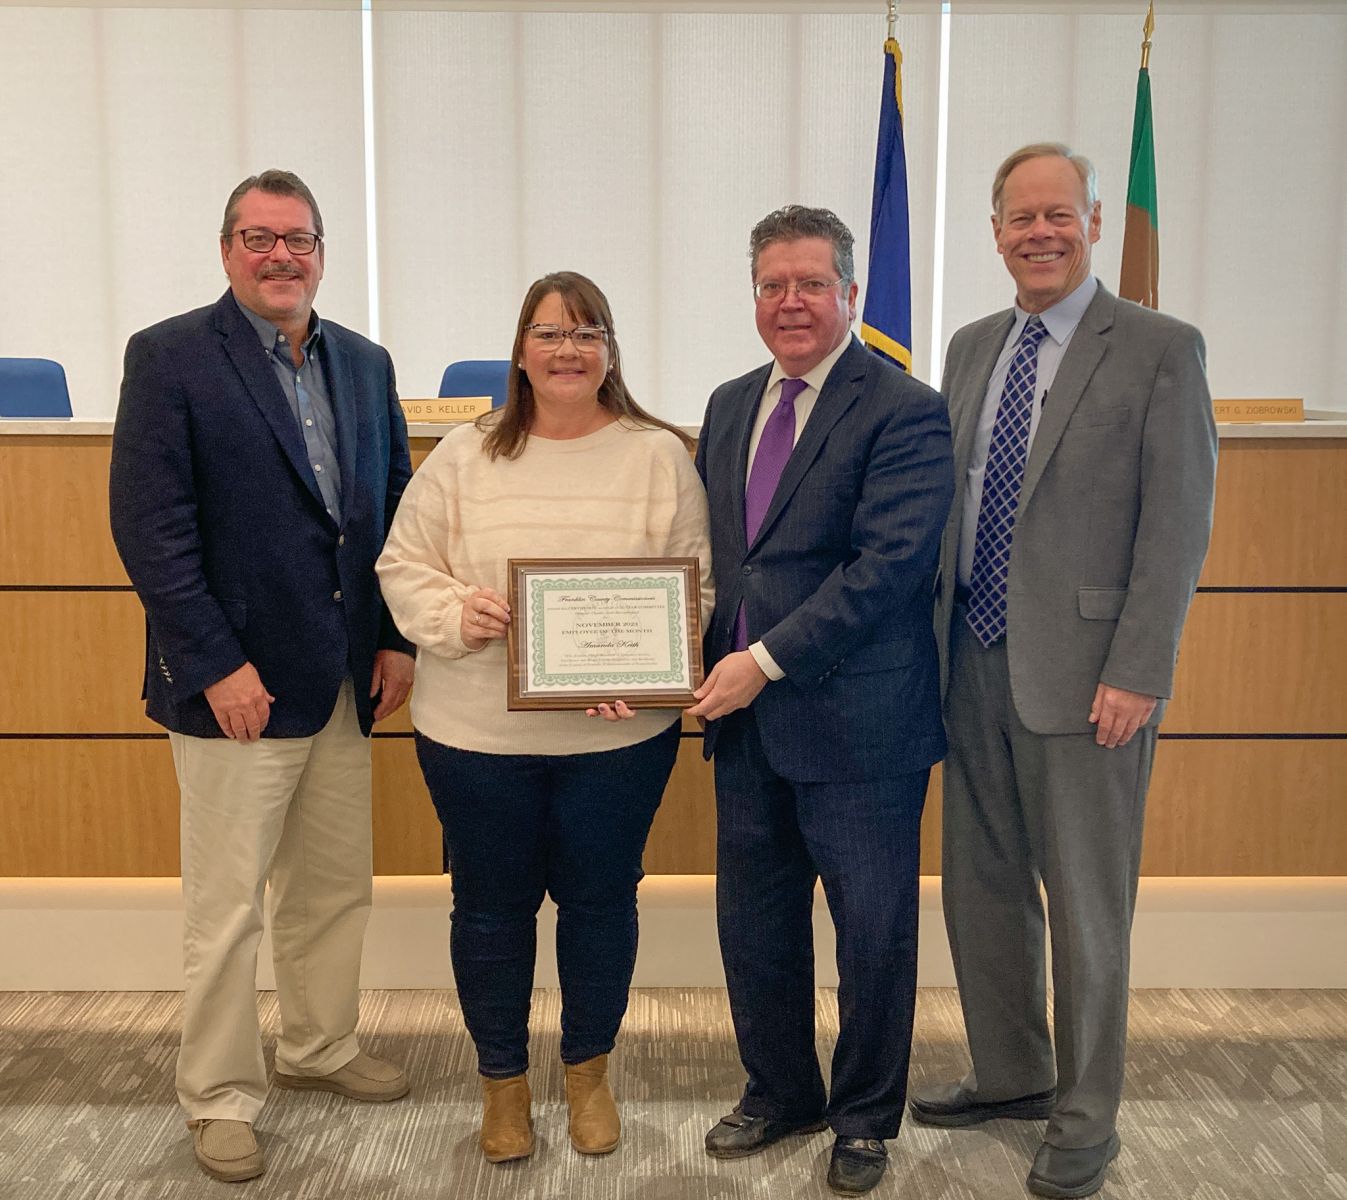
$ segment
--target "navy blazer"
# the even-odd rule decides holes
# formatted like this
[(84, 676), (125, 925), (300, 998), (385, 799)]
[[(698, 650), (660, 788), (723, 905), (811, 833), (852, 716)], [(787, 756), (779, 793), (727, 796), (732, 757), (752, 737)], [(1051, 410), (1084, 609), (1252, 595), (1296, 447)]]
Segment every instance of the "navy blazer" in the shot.
[(377, 648), (415, 652), (397, 631), (381, 599), (373, 566), (411, 472), (405, 422), (397, 400), (392, 363), (385, 349), (325, 319), (319, 351), (336, 421), (342, 496), (341, 527), (325, 510), (295, 417), (254, 328), (228, 291), (216, 304), (161, 322), (128, 341), (111, 457), (110, 502), (113, 538), (148, 617), (144, 695), (148, 716), (170, 730), (198, 737), (223, 737), (202, 690), (250, 661), (275, 699), (264, 737), (311, 737), (329, 720), (342, 680), (352, 677), (362, 732), (370, 732), (373, 705), (368, 694)]
[[(940, 541), (954, 489), (947, 408), (939, 394), (864, 348), (854, 337), (826, 379), (753, 544), (746, 545), (744, 498), (749, 440), (772, 364), (720, 386), (708, 401), (696, 461), (708, 493), (717, 602), (705, 639), (707, 670), (731, 651), (736, 613), (744, 603), (750, 640), (762, 640), (786, 678), (767, 684), (752, 705), (766, 755), (776, 774), (796, 782), (882, 779), (928, 767), (945, 754), (933, 620), (933, 587)], [(706, 757), (714, 751), (719, 722), (707, 724)]]

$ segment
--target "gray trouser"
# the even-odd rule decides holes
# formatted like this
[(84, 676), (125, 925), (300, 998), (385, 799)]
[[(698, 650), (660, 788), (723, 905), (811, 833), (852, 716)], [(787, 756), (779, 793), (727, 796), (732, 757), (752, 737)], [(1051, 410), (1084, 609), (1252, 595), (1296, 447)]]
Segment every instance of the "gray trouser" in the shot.
[[(1127, 746), (1110, 750), (1096, 745), (1093, 734), (1041, 735), (1030, 733), (1018, 719), (1011, 696), (1005, 642), (984, 649), (956, 609), (947, 718), (950, 746), (944, 771), (943, 892), (945, 913), (973, 1065), (965, 1085), (982, 1101), (997, 1101), (1057, 1088), (1057, 1100), (1045, 1140), (1064, 1149), (1098, 1145), (1112, 1134), (1121, 1094), (1125, 1051), (1131, 926), (1140, 860), (1145, 796), (1155, 749), (1155, 728), (1142, 728)], [(1055, 1063), (1047, 1026), (1043, 913), (1039, 882), (1047, 893), (1053, 957)]]

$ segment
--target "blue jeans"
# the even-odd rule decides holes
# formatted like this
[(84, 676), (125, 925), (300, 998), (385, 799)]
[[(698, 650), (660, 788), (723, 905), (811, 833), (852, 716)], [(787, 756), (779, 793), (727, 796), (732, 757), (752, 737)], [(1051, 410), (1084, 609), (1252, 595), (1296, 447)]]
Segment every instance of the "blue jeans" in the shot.
[(495, 755), (448, 747), (417, 733), (418, 758), (444, 831), (452, 880), (450, 955), (465, 1022), (477, 1048), (481, 1075), (504, 1079), (524, 1072), (528, 1065), (528, 1026), (536, 951), (536, 915), (546, 893), (557, 904), (557, 964), (562, 996), (561, 1058), (571, 1065), (611, 1051), (626, 1008), (637, 948), (636, 893), (646, 839), (679, 750), (679, 723), (636, 745), (613, 750), (569, 755)]

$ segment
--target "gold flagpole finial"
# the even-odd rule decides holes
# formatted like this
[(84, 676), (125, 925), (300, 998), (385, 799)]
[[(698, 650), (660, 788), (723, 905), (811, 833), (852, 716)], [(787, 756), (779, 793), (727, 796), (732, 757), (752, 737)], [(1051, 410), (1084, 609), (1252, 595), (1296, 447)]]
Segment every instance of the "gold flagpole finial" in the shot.
[(1141, 61), (1141, 69), (1147, 71), (1151, 46), (1151, 38), (1155, 28), (1154, 9), (1153, 0), (1151, 0), (1143, 29), (1143, 37)]
[(887, 7), (887, 15), (888, 29), (887, 36), (889, 40), (893, 40), (896, 34), (897, 6), (896, 0), (888, 0)]

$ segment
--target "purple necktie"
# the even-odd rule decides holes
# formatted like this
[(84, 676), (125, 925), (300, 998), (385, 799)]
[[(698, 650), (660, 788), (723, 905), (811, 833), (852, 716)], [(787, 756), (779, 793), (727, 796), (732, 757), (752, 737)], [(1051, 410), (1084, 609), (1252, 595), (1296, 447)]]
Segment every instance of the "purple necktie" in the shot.
[[(807, 385), (803, 379), (782, 379), (779, 400), (763, 427), (747, 482), (745, 494), (745, 516), (746, 544), (751, 545), (758, 533), (794, 447), (796, 426), (795, 399)], [(734, 649), (743, 651), (748, 645), (746, 614), (741, 602), (736, 619)]]

